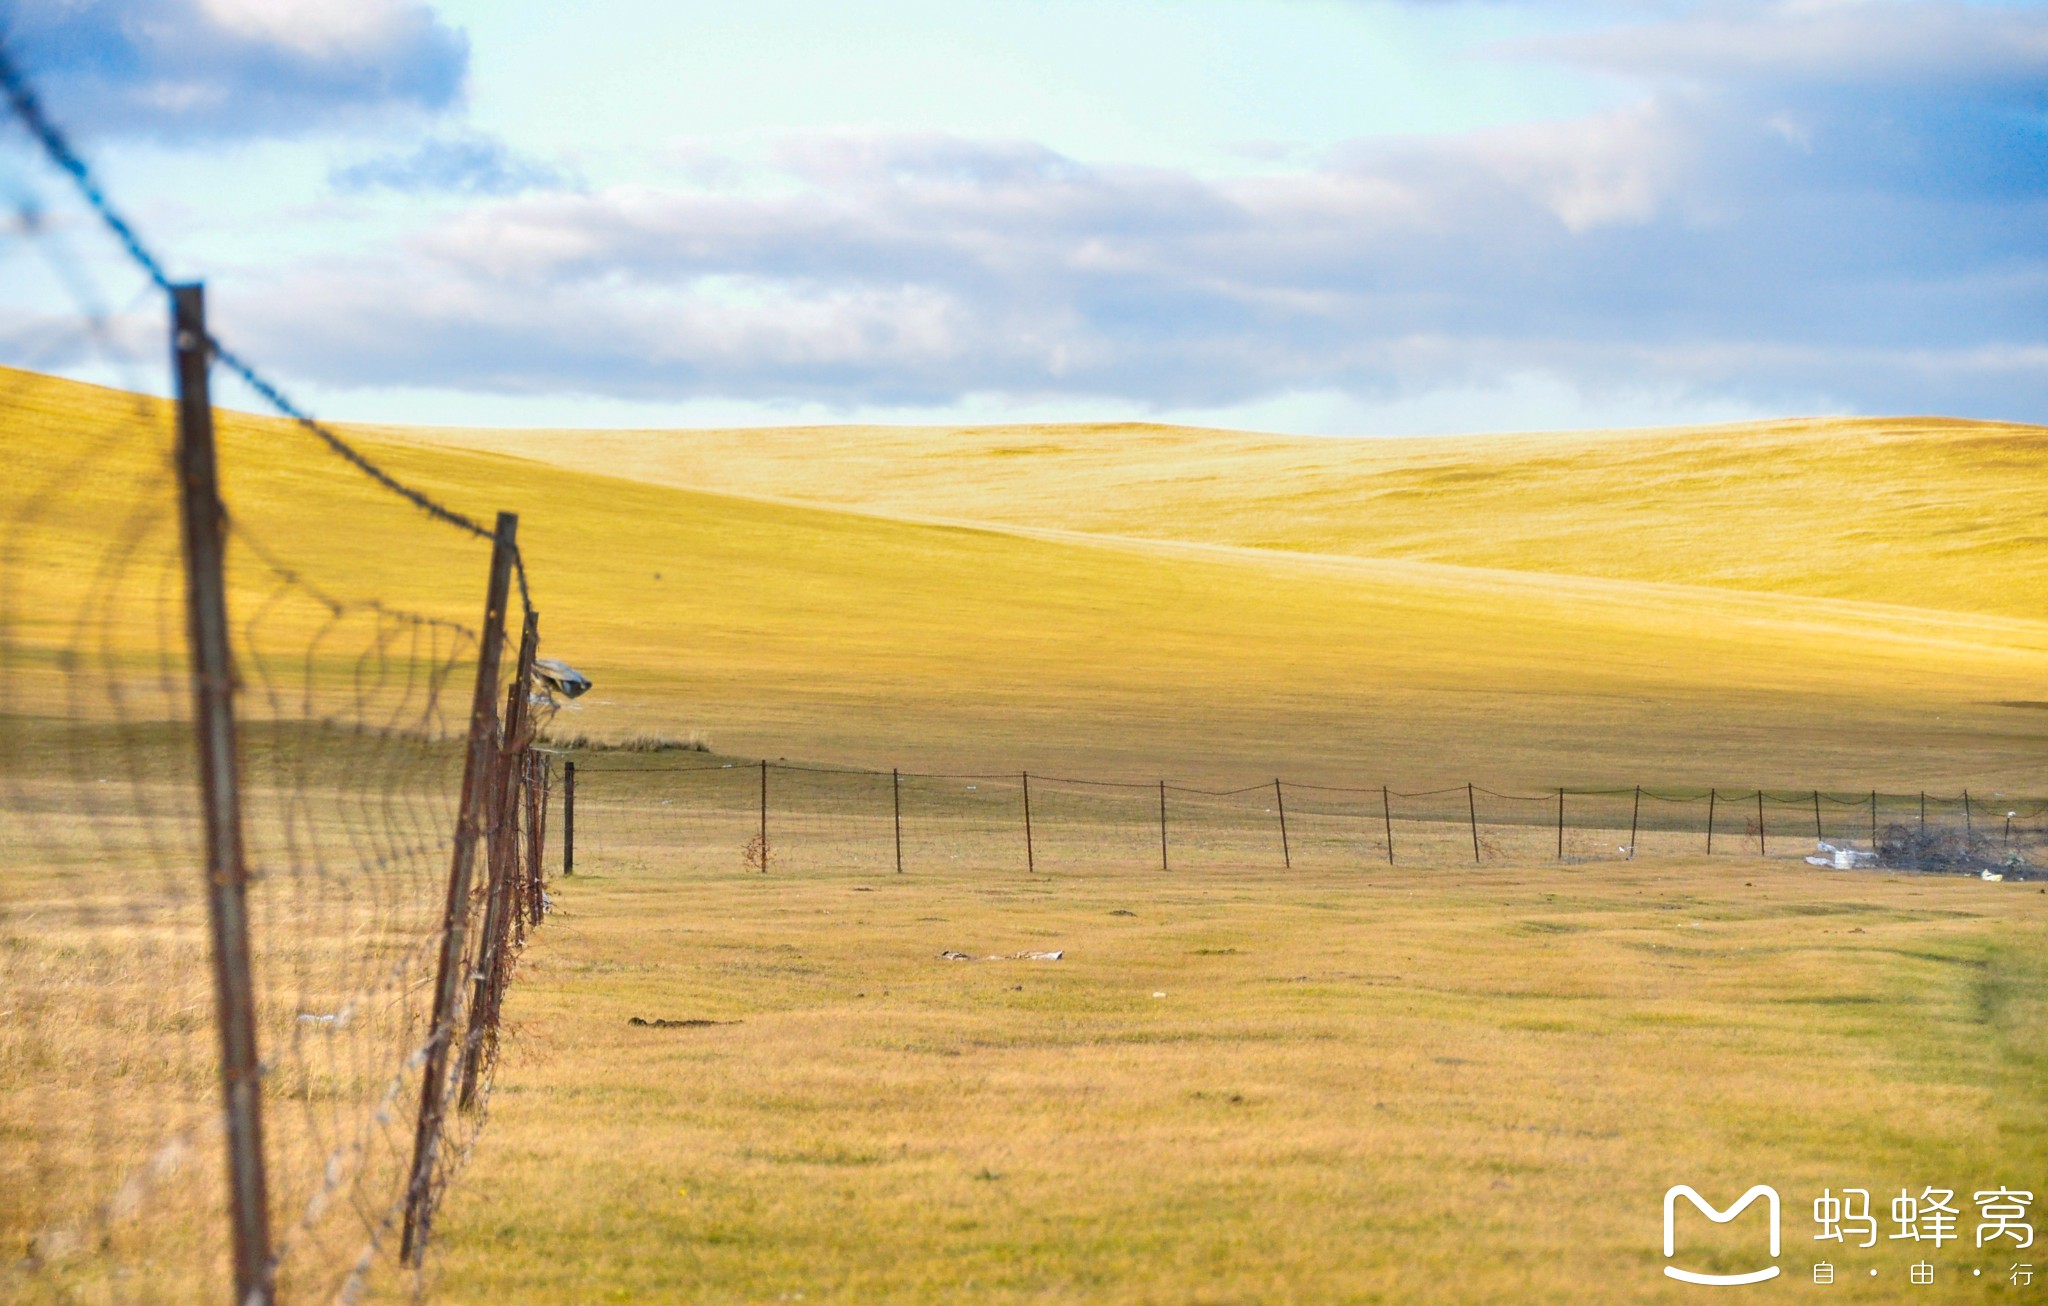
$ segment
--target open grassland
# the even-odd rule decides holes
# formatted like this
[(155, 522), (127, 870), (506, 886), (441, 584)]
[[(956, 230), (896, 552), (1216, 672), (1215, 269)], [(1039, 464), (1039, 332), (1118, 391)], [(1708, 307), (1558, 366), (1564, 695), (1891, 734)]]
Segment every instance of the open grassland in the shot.
[[(1149, 869), (1147, 812), (1047, 789), (1048, 864), (1022, 872), (1009, 805), (984, 819), (962, 790), (924, 799), (1000, 853), (913, 830), (912, 875), (884, 871), (885, 812), (872, 776), (805, 832), (827, 852), (743, 879), (746, 793), (696, 808), (690, 842), (625, 821), (633, 794), (593, 795), (592, 862), (557, 898), (511, 996), (512, 1035), (486, 1144), (441, 1227), (433, 1288), (457, 1300), (1078, 1298), (1175, 1301), (1657, 1298), (1657, 1196), (1682, 1179), (1724, 1200), (1760, 1180), (1788, 1193), (1788, 1230), (1820, 1187), (2042, 1186), (2042, 987), (2048, 899), (2032, 886), (1851, 874), (1723, 857), (1545, 868), (1540, 823), (1478, 870), (1381, 868), (1354, 846), (1355, 813), (1306, 813), (1304, 866), (1275, 872), (1263, 807), (1165, 873)], [(2047, 556), (2038, 429), (1901, 421), (1495, 440), (1342, 443), (1138, 428), (569, 435), (358, 430), (365, 449), (399, 476), (479, 518), (517, 508), (545, 644), (598, 682), (556, 725), (597, 738), (704, 731), (725, 759), (1242, 784), (1692, 786), (2039, 794), (2048, 723), (2048, 612), (2029, 591)], [(379, 865), (391, 813), (352, 798), (371, 781), (285, 747), (296, 731), (444, 742), (459, 726), (486, 549), (396, 502), (290, 424), (224, 413), (220, 450), (233, 522), (231, 589), (259, 805), (257, 861), (293, 863), (308, 810)], [(184, 698), (167, 412), (155, 401), (6, 373), (0, 577), (9, 817), (34, 812), (49, 764), (99, 794), (105, 728), (130, 794), (189, 775), (172, 741)], [(304, 980), (271, 996), (279, 1029), (332, 1006)], [(1063, 962), (941, 962), (946, 947), (978, 956), (1065, 947)], [(437, 850), (448, 813), (437, 807), (400, 851)], [(363, 921), (337, 912), (305, 940), (355, 940)], [(1735, 1243), (1690, 1248), (1708, 1268), (1742, 1268)], [(10, 879), (17, 924), (47, 884)], [(1883, 1296), (1913, 1258), (1878, 1252)], [(63, 1137), (47, 1133), (36, 1164), (61, 1172)], [(739, 1023), (636, 1028), (630, 1016)], [(20, 956), (74, 946), (46, 929)]]
[[(2043, 1172), (2043, 961), (2048, 900), (2034, 887), (1680, 859), (1578, 870), (1022, 874), (1008, 869), (892, 876), (681, 876), (660, 865), (615, 865), (557, 886), (561, 906), (525, 966), (508, 1014), (516, 1030), (476, 1168), (447, 1211), (434, 1289), (449, 1301), (1114, 1300), (1170, 1302), (1682, 1300), (1700, 1291), (1661, 1279), (1660, 1196), (1683, 1181), (1724, 1202), (1757, 1181), (1786, 1194), (1786, 1278), (1755, 1293), (1810, 1293), (1811, 1197), (1857, 1185), (1887, 1201), (1902, 1186), (2033, 1187)], [(1924, 1249), (1828, 1252), (1854, 1271), (1843, 1300), (1894, 1300)], [(1698, 1269), (1753, 1269), (1762, 1229), (1694, 1223), (1681, 1250)], [(1979, 1252), (1965, 1240), (1932, 1256), (1943, 1276), (1926, 1300), (1979, 1299), (1972, 1266), (2002, 1276), (2011, 1257)], [(1065, 949), (1065, 960), (948, 962), (943, 948), (983, 956)], [(731, 1023), (664, 1028), (631, 1026), (633, 1018)]]
[[(391, 437), (366, 444), (398, 474), (481, 516), (497, 504), (518, 507), (549, 652), (588, 670), (600, 685), (562, 724), (595, 734), (701, 729), (726, 752), (917, 768), (1119, 772), (1247, 782), (1275, 774), (1332, 782), (1553, 784), (1716, 783), (1844, 789), (2034, 790), (2048, 718), (2035, 704), (2048, 664), (2048, 620), (2019, 599), (2043, 473), (2003, 455), (1966, 453), (1989, 437), (1955, 425), (1894, 442), (1899, 503), (2005, 502), (1999, 533), (1965, 555), (1903, 508), (1873, 525), (1851, 512), (1791, 510), (1819, 494), (1829, 446), (1764, 430), (1746, 463), (1735, 435), (1718, 436), (1725, 482), (1742, 466), (1783, 460), (1800, 486), (1751, 513), (1690, 512), (1698, 554), (1665, 549), (1629, 523), (1634, 481), (1590, 474), (1575, 519), (1656, 574), (1611, 576), (1589, 562), (1566, 574), (1407, 556), (1285, 551), (1202, 538), (1206, 501), (1182, 508), (1176, 539), (1091, 535), (1060, 523), (955, 525), (717, 492)], [(396, 504), (287, 424), (230, 416), (221, 452), (239, 530), (307, 583), (471, 624), (484, 551)], [(105, 391), (16, 375), (10, 382), (23, 497), (8, 537), (17, 610), (67, 612), (79, 569), (59, 565), (106, 532), (161, 471), (163, 446), (124, 437), (136, 401)], [(1897, 583), (1840, 597), (1831, 581), (1794, 594), (1784, 540), (1851, 552)], [(1718, 549), (1777, 556), (1781, 568), (1749, 590), (1674, 581)], [(1425, 516), (1509, 539), (1521, 518), (1447, 493)], [(277, 569), (246, 550), (238, 555), (238, 600), (246, 611), (274, 591)], [(1964, 609), (1935, 579), (1979, 575), (2007, 599)], [(279, 645), (320, 613), (267, 607)], [(35, 437), (98, 425), (110, 433), (85, 456), (79, 442)], [(1273, 493), (1257, 468), (1230, 485), (1247, 499)], [(153, 558), (174, 541), (159, 522), (136, 557)], [(28, 495), (45, 483), (70, 487), (53, 510)], [(846, 459), (836, 475), (851, 486), (875, 460)], [(82, 466), (115, 499), (103, 503), (77, 481)], [(1011, 467), (1021, 458), (990, 456), (960, 467)]]

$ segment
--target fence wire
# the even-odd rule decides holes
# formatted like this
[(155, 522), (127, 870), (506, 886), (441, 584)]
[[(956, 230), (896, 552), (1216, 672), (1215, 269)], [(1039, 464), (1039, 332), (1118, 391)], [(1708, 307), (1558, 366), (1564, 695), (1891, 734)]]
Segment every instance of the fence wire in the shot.
[(982, 870), (992, 874), (1152, 869), (1170, 872), (1573, 863), (1709, 855), (2028, 878), (2048, 871), (2048, 801), (2010, 797), (1700, 788), (1569, 788), (1517, 794), (1471, 785), (1425, 790), (1320, 785), (1278, 780), (1232, 788), (1002, 772), (950, 775), (800, 766), (782, 762), (673, 761), (586, 749), (575, 750), (576, 857), (578, 867), (787, 873)]
[[(235, 1296), (223, 1155), (222, 1060), (198, 777), (174, 405), (159, 394), (171, 350), (162, 270), (38, 110), (30, 145), (62, 151), (54, 174), (21, 150), (0, 150), (0, 434), (9, 467), (0, 480), (0, 1246), (0, 1299), (30, 1301), (221, 1301)], [(238, 357), (233, 368), (280, 417), (215, 416), (225, 507), (227, 592), (268, 1198), (269, 1284), (277, 1301), (352, 1300), (403, 1273), (395, 1253), (407, 1212), (425, 1218), (469, 1151), (485, 1114), (499, 1036), (496, 1016), (520, 946), (542, 916), (550, 759), (502, 728), (515, 702), (539, 726), (549, 703), (505, 654), (490, 749), (497, 770), (473, 890), (459, 905), (465, 981), (450, 1021), (449, 1095), (463, 1100), (437, 1128), (433, 1163), (415, 1183), (420, 1104), (480, 653), (502, 634), (481, 627), (490, 532), (400, 484), (349, 445), (301, 438), (310, 421)], [(33, 95), (0, 51), (0, 74), (18, 116)], [(496, 932), (483, 925), (494, 897), (505, 903)]]

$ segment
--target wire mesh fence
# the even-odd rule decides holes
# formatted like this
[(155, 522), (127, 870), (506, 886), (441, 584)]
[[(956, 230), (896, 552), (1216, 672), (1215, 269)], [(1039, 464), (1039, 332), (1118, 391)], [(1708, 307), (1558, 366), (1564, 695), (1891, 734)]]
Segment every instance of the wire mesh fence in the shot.
[[(522, 941), (542, 916), (551, 758), (531, 746), (552, 699), (532, 669), (538, 630), (507, 523), (489, 531), (410, 488), (300, 412), (206, 330), (198, 288), (175, 286), (106, 202), (1, 50), (0, 80), (32, 143), (57, 165), (53, 184), (8, 174), (13, 209), (0, 259), (0, 427), (9, 466), (0, 481), (0, 1245), (0, 1298), (29, 1301), (350, 1300), (423, 1247), (437, 1198), (467, 1155), (486, 1112), (503, 995)], [(245, 381), (268, 419), (214, 412), (208, 387), (214, 362)], [(503, 629), (515, 582), (528, 637), (515, 658)], [(106, 390), (52, 381), (54, 370), (111, 383)], [(170, 358), (173, 398), (151, 397)]]
[(1333, 786), (1278, 780), (1227, 789), (1017, 773), (937, 774), (801, 766), (778, 762), (665, 762), (586, 752), (574, 760), (575, 856), (581, 869), (666, 868), (698, 872), (883, 872), (953, 869), (1030, 873), (1149, 868), (1162, 871), (1568, 863), (1678, 856), (1766, 857), (1822, 864), (2030, 878), (2048, 864), (2048, 799), (1741, 789), (1607, 788), (1508, 794), (1471, 784), (1431, 790)]

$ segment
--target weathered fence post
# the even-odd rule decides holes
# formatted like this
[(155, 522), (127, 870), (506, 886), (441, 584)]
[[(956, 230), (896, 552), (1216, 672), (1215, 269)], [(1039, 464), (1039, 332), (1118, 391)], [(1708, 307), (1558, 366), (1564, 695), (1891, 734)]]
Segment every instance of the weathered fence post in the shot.
[(1022, 781), (1023, 805), (1027, 855), (1027, 873), (1035, 873), (1035, 853), (1033, 839), (1028, 771), (1020, 773)]
[(900, 790), (900, 771), (892, 767), (892, 802), (896, 867), (897, 873), (904, 874)]
[(1642, 789), (1640, 785), (1635, 787), (1631, 822), (1631, 829), (1628, 848), (1628, 859), (1632, 860), (1636, 858)]
[(1924, 840), (1927, 822), (1926, 809), (1926, 791), (1921, 791), (1919, 797), (1919, 826), (1921, 834)]
[(1968, 850), (1974, 839), (1973, 821), (1969, 791), (1965, 788), (1962, 793), (1962, 797), (1966, 828), (1965, 856), (1969, 855)]
[(1758, 819), (1759, 857), (1767, 856), (1765, 821), (1764, 792), (1759, 788), (1756, 795)]
[(475, 846), (482, 827), (496, 723), (496, 692), (511, 571), (516, 547), (517, 516), (500, 512), (497, 519), (484, 619), (481, 629), (467, 753), (442, 924), (433, 1011), (424, 1048), (425, 1061), (401, 1243), (401, 1262), (416, 1266), (422, 1259), (431, 1224), (431, 1188), (448, 1079), (447, 1064), (459, 991)]
[(759, 764), (759, 843), (761, 872), (766, 875), (769, 865), (768, 824), (768, 762), (764, 757)]
[(1706, 850), (1708, 855), (1712, 855), (1713, 847), (1714, 819), (1718, 792), (1710, 787), (1708, 819), (1706, 833)]
[(1879, 837), (1878, 830), (1878, 793), (1874, 789), (1871, 793), (1871, 831), (1872, 853), (1877, 851)]
[(1815, 819), (1816, 839), (1817, 843), (1823, 841), (1825, 837), (1823, 828), (1820, 801), (1820, 797), (1816, 789), (1813, 793), (1813, 807)]
[(201, 285), (182, 285), (172, 289), (172, 338), (178, 409), (177, 467), (187, 589), (188, 632), (206, 855), (206, 885), (215, 991), (215, 1022), (219, 1033), (234, 1278), (237, 1306), (269, 1306), (274, 1290), (261, 1110), (261, 1071), (257, 1047), (247, 908), (247, 870), (242, 835), (238, 741), (233, 699), (235, 689), (225, 591), (225, 509), (220, 499), (209, 381), (211, 354)]
[(573, 866), (575, 839), (575, 794), (576, 764), (572, 759), (564, 763), (564, 788), (563, 873), (565, 877), (573, 875)]
[(530, 749), (526, 753), (528, 776), (526, 793), (528, 806), (528, 860), (529, 924), (536, 927), (542, 922), (546, 904), (544, 867), (546, 820), (551, 774), (546, 755)]
[(1476, 818), (1476, 799), (1474, 795), (1474, 787), (1469, 781), (1467, 786), (1468, 796), (1468, 815), (1470, 822), (1471, 839), (1475, 865), (1481, 864), (1480, 848)]
[(458, 1110), (474, 1109), (487, 1049), (496, 1036), (498, 1008), (510, 956), (512, 928), (519, 915), (516, 899), (517, 859), (516, 837), (520, 816), (516, 786), (532, 667), (538, 644), (537, 612), (526, 612), (515, 669), (508, 686), (506, 704), (486, 804), (486, 874), (485, 911), (472, 977), (472, 993), (459, 1073)]
[(1383, 815), (1386, 836), (1388, 861), (1390, 866), (1395, 864), (1395, 856), (1392, 824), (1391, 819), (1390, 791), (1388, 786), (1383, 785), (1382, 789), (1383, 799)]
[(1557, 828), (1557, 838), (1556, 857), (1562, 862), (1564, 855), (1565, 797), (1565, 791), (1561, 786), (1558, 791)]
[(1285, 869), (1291, 869), (1291, 851), (1289, 841), (1281, 780), (1276, 777), (1274, 784), (1276, 803), (1283, 849), (1283, 861)]
[(1162, 779), (1158, 784), (1160, 832), (1160, 846), (1162, 871), (1169, 871), (1166, 793), (1166, 784)]

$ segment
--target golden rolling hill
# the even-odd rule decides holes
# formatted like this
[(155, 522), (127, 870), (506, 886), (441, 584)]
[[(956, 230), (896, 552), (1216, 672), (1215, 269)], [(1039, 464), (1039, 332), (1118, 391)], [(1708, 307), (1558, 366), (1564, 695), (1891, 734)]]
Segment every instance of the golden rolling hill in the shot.
[[(557, 433), (355, 428), (354, 437), (398, 473), (479, 517), (500, 506), (518, 509), (549, 650), (592, 673), (600, 685), (563, 724), (597, 733), (700, 727), (726, 752), (871, 764), (1227, 778), (1523, 784), (1702, 783), (2039, 791), (2048, 713), (2005, 705), (2048, 697), (2048, 622), (2026, 589), (2037, 566), (2041, 429), (1924, 422), (1791, 423), (1711, 431), (1414, 441), (1309, 440), (1150, 428)], [(473, 622), (484, 552), (397, 504), (288, 423), (234, 415), (223, 420), (223, 460), (237, 524), (310, 583)], [(90, 556), (116, 520), (114, 499), (153, 492), (166, 439), (160, 407), (110, 391), (16, 373), (0, 384), (0, 421), (12, 463), (7, 548), (17, 610), (64, 612), (78, 575), (25, 560)], [(259, 603), (275, 576), (243, 557), (237, 603)]]

